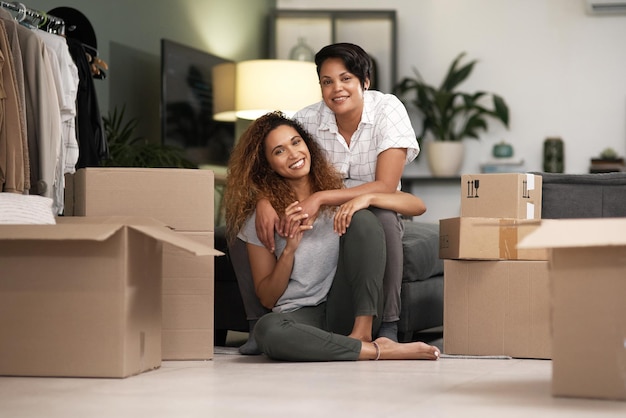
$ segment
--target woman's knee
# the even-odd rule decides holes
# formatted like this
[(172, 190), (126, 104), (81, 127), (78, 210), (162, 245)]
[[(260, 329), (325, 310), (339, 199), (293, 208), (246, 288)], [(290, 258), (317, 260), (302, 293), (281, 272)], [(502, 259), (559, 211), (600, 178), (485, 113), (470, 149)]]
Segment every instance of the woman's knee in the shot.
[(272, 344), (275, 340), (280, 339), (280, 335), (284, 332), (285, 325), (292, 320), (285, 318), (284, 314), (274, 312), (270, 312), (259, 319), (254, 328), (254, 337), (261, 348), (267, 348), (267, 346)]
[(378, 234), (383, 234), (382, 226), (378, 218), (369, 210), (363, 209), (354, 213), (348, 229), (345, 235), (348, 238), (360, 239), (371, 238)]
[(368, 209), (374, 214), (381, 224), (385, 234), (395, 235), (402, 234), (403, 230), (403, 225), (401, 220), (397, 212), (390, 210), (371, 207), (373, 208)]

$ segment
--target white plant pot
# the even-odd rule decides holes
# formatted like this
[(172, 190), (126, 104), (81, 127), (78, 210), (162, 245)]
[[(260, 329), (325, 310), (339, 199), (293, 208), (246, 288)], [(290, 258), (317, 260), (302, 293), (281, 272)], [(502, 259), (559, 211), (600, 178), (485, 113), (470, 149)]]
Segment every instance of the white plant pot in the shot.
[(432, 141), (427, 144), (427, 158), (430, 171), (434, 177), (449, 177), (458, 175), (462, 166), (464, 158), (464, 145), (462, 141)]

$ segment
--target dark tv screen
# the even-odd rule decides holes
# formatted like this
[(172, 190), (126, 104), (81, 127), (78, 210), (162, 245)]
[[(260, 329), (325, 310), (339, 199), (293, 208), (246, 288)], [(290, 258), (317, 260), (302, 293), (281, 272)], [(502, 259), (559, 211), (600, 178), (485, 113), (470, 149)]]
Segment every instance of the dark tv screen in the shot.
[(226, 166), (234, 143), (235, 123), (213, 120), (213, 100), (212, 69), (215, 65), (230, 61), (215, 55), (170, 40), (161, 39), (161, 104), (162, 140), (163, 144), (183, 148), (187, 159), (197, 165), (215, 165)]

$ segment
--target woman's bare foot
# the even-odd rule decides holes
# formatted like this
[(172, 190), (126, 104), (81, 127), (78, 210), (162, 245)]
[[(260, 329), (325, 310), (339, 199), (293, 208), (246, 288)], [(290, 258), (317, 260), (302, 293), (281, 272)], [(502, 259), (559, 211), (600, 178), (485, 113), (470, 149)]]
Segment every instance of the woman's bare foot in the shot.
[(357, 339), (363, 342), (372, 342), (372, 326), (373, 316), (356, 316), (352, 331), (348, 336), (352, 338)]
[(380, 337), (375, 340), (379, 348), (380, 352), (379, 360), (409, 360), (413, 359), (418, 360), (437, 360), (439, 357), (439, 349), (435, 347), (422, 342), (398, 343), (384, 337)]

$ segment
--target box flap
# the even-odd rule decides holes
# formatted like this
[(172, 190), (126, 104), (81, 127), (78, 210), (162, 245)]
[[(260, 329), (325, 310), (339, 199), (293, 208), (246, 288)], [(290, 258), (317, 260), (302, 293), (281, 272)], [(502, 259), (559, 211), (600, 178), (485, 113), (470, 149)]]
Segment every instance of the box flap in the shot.
[(56, 225), (0, 225), (0, 240), (67, 240), (80, 240), (105, 241), (123, 226), (119, 224), (95, 224), (86, 226), (74, 224), (58, 224)]
[(582, 247), (621, 246), (626, 246), (626, 218), (594, 218), (590, 219), (557, 219), (543, 220), (541, 226), (522, 240), (518, 245), (518, 248), (559, 248)]
[(145, 217), (121, 216), (105, 216), (101, 217), (58, 217), (56, 225), (0, 225), (0, 240), (80, 240), (103, 241), (107, 240), (117, 231), (127, 226), (155, 239), (168, 243), (197, 255), (211, 255), (218, 256), (224, 254), (211, 246), (191, 239), (179, 233), (173, 231), (162, 222), (153, 218)]
[(129, 227), (139, 231), (153, 238), (170, 244), (199, 256), (208, 255), (218, 256), (225, 254), (213, 248), (213, 247), (191, 239), (180, 233), (175, 232), (163, 227), (146, 225), (129, 225)]

